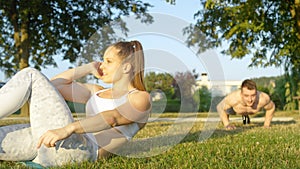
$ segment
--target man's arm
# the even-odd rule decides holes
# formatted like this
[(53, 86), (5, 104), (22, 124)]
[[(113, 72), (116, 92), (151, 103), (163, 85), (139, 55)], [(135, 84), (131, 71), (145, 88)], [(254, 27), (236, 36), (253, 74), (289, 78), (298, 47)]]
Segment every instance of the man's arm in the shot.
[(265, 106), (264, 107), (264, 108), (266, 111), (264, 126), (265, 127), (270, 127), (272, 118), (273, 118), (275, 111), (275, 105), (271, 99), (270, 102)]
[(224, 98), (217, 106), (217, 110), (219, 114), (220, 118), (223, 123), (223, 124), (226, 128), (227, 129), (235, 129), (235, 126), (231, 125), (228, 124), (230, 124), (229, 120), (229, 116), (226, 112), (225, 110), (230, 108), (230, 107), (227, 103), (226, 105), (225, 99), (227, 98)]

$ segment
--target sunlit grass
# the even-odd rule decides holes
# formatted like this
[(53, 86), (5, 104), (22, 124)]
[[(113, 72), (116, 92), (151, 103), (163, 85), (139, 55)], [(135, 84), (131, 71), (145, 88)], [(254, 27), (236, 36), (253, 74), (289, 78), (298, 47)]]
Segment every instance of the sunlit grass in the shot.
[[(218, 122), (211, 126), (217, 126), (214, 128), (208, 128), (212, 131), (208, 138), (203, 140), (201, 134), (204, 133), (204, 128), (207, 124), (200, 122), (189, 122), (185, 123), (169, 122), (151, 122), (146, 125), (144, 129), (139, 132), (134, 139), (124, 150), (130, 150), (128, 156), (135, 155), (143, 158), (136, 158), (121, 156), (115, 156), (111, 158), (94, 162), (85, 162), (81, 164), (72, 164), (56, 168), (120, 168), (184, 168), (213, 168), (211, 169), (228, 168), (300, 168), (299, 158), (300, 152), (299, 114), (296, 112), (278, 112), (274, 117), (293, 117), (295, 121), (277, 122), (273, 122), (271, 128), (265, 129), (262, 122), (254, 122), (249, 125), (244, 125), (240, 122), (235, 122), (237, 129), (233, 131), (226, 131), (221, 124)], [(0, 162), (0, 168), (25, 168), (15, 162)], [(177, 115), (170, 113), (164, 113), (159, 117), (177, 117)], [(3, 125), (1, 120), (0, 125)], [(177, 144), (178, 138), (180, 139)]]

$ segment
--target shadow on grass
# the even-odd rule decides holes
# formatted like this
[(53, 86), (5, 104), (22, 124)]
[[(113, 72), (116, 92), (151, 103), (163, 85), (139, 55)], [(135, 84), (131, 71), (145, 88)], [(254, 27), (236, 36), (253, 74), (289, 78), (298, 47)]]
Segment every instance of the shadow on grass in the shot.
[[(262, 122), (256, 122), (246, 125), (237, 125), (237, 128), (234, 130), (216, 129), (213, 133), (209, 139), (218, 138), (223, 137), (229, 135), (234, 135), (242, 133), (255, 128), (260, 128), (264, 129), (263, 127), (264, 123)], [(195, 132), (191, 132), (180, 142), (191, 142), (198, 141), (199, 135), (204, 131), (197, 131)], [(296, 123), (295, 119), (290, 121), (278, 121), (272, 122), (272, 126), (285, 125), (297, 124)], [(197, 137), (198, 135), (198, 139)]]
[[(192, 143), (205, 141), (209, 139), (216, 139), (231, 135), (231, 136), (239, 134), (255, 128), (259, 128), (263, 129), (263, 122), (255, 122), (245, 125), (236, 123), (237, 128), (234, 130), (228, 130), (217, 128), (212, 133), (208, 138), (201, 140), (199, 136), (204, 132), (200, 130), (195, 131), (191, 131), (186, 134), (180, 134), (168, 135), (158, 136), (150, 138), (136, 139), (128, 143), (117, 153), (118, 155), (137, 158), (148, 157), (157, 155), (169, 150), (179, 144), (193, 142)], [(294, 119), (290, 121), (278, 121), (272, 122), (272, 126), (285, 125), (289, 125), (297, 123)]]
[(165, 152), (167, 151), (178, 144), (179, 144), (184, 140), (187, 135), (185, 134), (177, 134), (175, 135), (170, 135), (160, 136), (149, 138), (140, 139), (134, 140), (128, 143), (119, 150), (117, 154), (123, 156), (133, 157), (137, 158), (148, 157), (154, 156)]

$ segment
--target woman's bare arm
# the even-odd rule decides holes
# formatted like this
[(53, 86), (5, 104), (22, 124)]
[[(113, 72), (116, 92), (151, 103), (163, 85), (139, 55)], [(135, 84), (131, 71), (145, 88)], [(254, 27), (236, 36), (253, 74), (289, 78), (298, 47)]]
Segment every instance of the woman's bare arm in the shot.
[(76, 79), (83, 77), (89, 74), (93, 74), (96, 76), (101, 76), (97, 74), (97, 66), (99, 66), (99, 62), (92, 62), (88, 64), (87, 64), (71, 69), (65, 71), (57, 75), (52, 78), (51, 79), (52, 84), (55, 86), (66, 100), (81, 103), (86, 103), (86, 101), (90, 98), (91, 92), (99, 90), (103, 88), (100, 85), (86, 84), (75, 82)]

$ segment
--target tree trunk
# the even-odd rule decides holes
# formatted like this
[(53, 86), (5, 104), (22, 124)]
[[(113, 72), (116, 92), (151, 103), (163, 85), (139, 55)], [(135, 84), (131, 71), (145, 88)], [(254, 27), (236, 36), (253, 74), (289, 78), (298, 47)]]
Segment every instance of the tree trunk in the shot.
[[(29, 41), (29, 25), (30, 27), (29, 14), (27, 10), (26, 11), (21, 13), (22, 14), (21, 18), (21, 41), (19, 53), (20, 58), (19, 63), (19, 68), (20, 70), (29, 66), (28, 62), (29, 58), (29, 50), (30, 46)], [(27, 117), (29, 116), (29, 106), (28, 101), (21, 109), (21, 111), (20, 116)]]
[(18, 51), (16, 55), (17, 60), (21, 59), (20, 58), (20, 54), (19, 56), (20, 50), (20, 46), (21, 42), (20, 37), (20, 30), (18, 22), (19, 18), (19, 14), (16, 8), (17, 8), (17, 4), (16, 0), (14, 0), (11, 2), (10, 11), (10, 16), (11, 20), (14, 30), (14, 35), (15, 47), (17, 50)]

